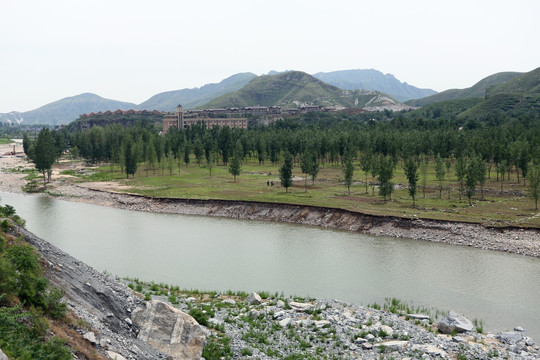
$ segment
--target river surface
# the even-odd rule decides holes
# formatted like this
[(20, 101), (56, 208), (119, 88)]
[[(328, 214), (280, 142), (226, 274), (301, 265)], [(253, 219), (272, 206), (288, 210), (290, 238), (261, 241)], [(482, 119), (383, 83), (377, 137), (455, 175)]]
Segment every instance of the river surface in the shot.
[(48, 197), (6, 193), (0, 193), (1, 203), (14, 206), (18, 214), (26, 220), (28, 229), (66, 252), (99, 270), (140, 279), (177, 285), (183, 288), (226, 291), (230, 290), (282, 292), (286, 295), (332, 298), (365, 305), (374, 302), (383, 303), (386, 297), (394, 297), (419, 305), (460, 312), (471, 319), (478, 318), (486, 322), (485, 331), (509, 331), (515, 326), (523, 326), (535, 340), (540, 341), (540, 259), (512, 254), (413, 240), (374, 236), (295, 225), (232, 219), (139, 212), (53, 199)]

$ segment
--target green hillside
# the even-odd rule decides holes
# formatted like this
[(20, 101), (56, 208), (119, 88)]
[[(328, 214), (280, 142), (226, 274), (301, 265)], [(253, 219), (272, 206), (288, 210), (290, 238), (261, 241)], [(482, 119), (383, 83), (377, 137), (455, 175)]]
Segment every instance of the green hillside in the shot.
[(141, 104), (137, 105), (136, 109), (141, 110), (149, 110), (172, 111), (180, 104), (186, 109), (194, 108), (202, 105), (220, 96), (240, 89), (257, 76), (252, 73), (240, 73), (231, 76), (218, 83), (208, 84), (198, 88), (177, 90), (164, 92), (155, 95)]
[(502, 94), (517, 94), (536, 95), (540, 95), (540, 68), (535, 69), (535, 70), (522, 74), (496, 86), (489, 90), (489, 95)]
[(286, 108), (294, 108), (307, 105), (334, 106), (350, 108), (381, 107), (399, 107), (403, 105), (386, 95), (377, 91), (355, 90), (343, 90), (323, 82), (306, 73), (297, 71), (293, 71), (274, 75), (259, 76), (238, 91), (224, 95), (207, 103), (203, 108), (219, 108), (253, 106), (280, 106)]
[(469, 118), (483, 120), (493, 117), (508, 116), (538, 116), (540, 113), (540, 95), (536, 95), (504, 94), (498, 94), (487, 97), (489, 98), (483, 101), (456, 116), (464, 119)]
[(458, 99), (442, 101), (427, 105), (407, 113), (407, 117), (412, 118), (444, 119), (452, 119), (472, 108), (484, 100), (480, 98), (468, 98), (464, 99)]
[(406, 103), (409, 105), (418, 107), (427, 105), (442, 101), (459, 99), (474, 98), (485, 98), (486, 94), (486, 90), (491, 89), (520, 76), (523, 73), (513, 72), (501, 72), (489, 76), (481, 80), (471, 87), (464, 89), (450, 89), (434, 95), (419, 99), (407, 101)]

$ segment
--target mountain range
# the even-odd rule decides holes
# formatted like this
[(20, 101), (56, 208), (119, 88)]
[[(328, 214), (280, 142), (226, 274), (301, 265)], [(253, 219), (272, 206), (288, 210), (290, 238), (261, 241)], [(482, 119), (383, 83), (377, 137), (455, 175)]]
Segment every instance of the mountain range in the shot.
[[(55, 125), (66, 124), (78, 118), (81, 114), (95, 112), (121, 109), (173, 111), (179, 103), (186, 109), (200, 107), (214, 99), (224, 95), (241, 89), (253, 80), (258, 79), (257, 75), (250, 73), (239, 73), (227, 78), (217, 84), (208, 84), (199, 88), (185, 89), (164, 92), (157, 94), (140, 104), (131, 103), (102, 98), (94, 94), (86, 93), (62, 99), (33, 110), (24, 112), (14, 112), (0, 114), (0, 122)], [(379, 106), (394, 106), (399, 103), (392, 98), (403, 98), (404, 89), (408, 89), (410, 98), (422, 96), (424, 89), (419, 89), (395, 79), (392, 75), (382, 73), (375, 70), (350, 70), (316, 74), (316, 76), (323, 77), (329, 82), (340, 83), (348, 88), (342, 90), (361, 90), (364, 86), (374, 91), (357, 91), (353, 103), (358, 99), (358, 103), (352, 107), (359, 107), (359, 104), (366, 104), (373, 96), (378, 98), (370, 105)], [(350, 101), (331, 101), (325, 103), (341, 106), (350, 105)], [(344, 72), (350, 75), (350, 81), (345, 85), (344, 79)], [(307, 91), (303, 91), (305, 97), (300, 102), (308, 99)], [(284, 73), (273, 72), (274, 77)], [(394, 89), (388, 84), (395, 84)], [(256, 103), (250, 104), (251, 105), (263, 105)], [(427, 91), (434, 94), (433, 90)], [(348, 92), (350, 98), (352, 93)], [(312, 98), (318, 96), (314, 94)]]
[(326, 107), (349, 108), (359, 108), (367, 110), (376, 110), (387, 109), (397, 111), (410, 108), (378, 91), (366, 90), (344, 90), (322, 81), (306, 73), (298, 71), (291, 71), (274, 75), (259, 76), (237, 91), (228, 93), (217, 98), (203, 106), (213, 108), (241, 107), (257, 105), (264, 106), (279, 106), (285, 108), (293, 108), (313, 105)]
[[(294, 107), (306, 105), (334, 106), (340, 108), (360, 108), (366, 110), (401, 110), (410, 107), (423, 107), (413, 112), (427, 117), (444, 112), (458, 118), (485, 118), (505, 113), (514, 114), (536, 114), (540, 109), (540, 68), (526, 73), (502, 72), (488, 76), (469, 88), (463, 89), (453, 89), (416, 99), (412, 97), (434, 93), (429, 89), (420, 89), (399, 81), (392, 75), (373, 70), (348, 70), (325, 73), (318, 73), (313, 76), (299, 71), (275, 72), (260, 76), (250, 73), (242, 73), (236, 74), (216, 84), (208, 84), (198, 88), (170, 91), (157, 94), (141, 104), (137, 104), (107, 99), (88, 93), (62, 99), (28, 112), (13, 112), (0, 114), (0, 122), (55, 125), (66, 124), (78, 118), (81, 114), (111, 110), (149, 110), (172, 111), (180, 103), (185, 109), (211, 107), (271, 106)], [(411, 97), (404, 105), (395, 99)]]
[(384, 74), (378, 70), (370, 69), (359, 69), (355, 70), (346, 70), (330, 72), (320, 72), (313, 75), (316, 78), (344, 90), (355, 90), (359, 89), (379, 91), (386, 94), (399, 101), (406, 101), (412, 99), (417, 99), (436, 94), (437, 92), (431, 89), (422, 89), (412, 86), (405, 82), (402, 83), (391, 74)]

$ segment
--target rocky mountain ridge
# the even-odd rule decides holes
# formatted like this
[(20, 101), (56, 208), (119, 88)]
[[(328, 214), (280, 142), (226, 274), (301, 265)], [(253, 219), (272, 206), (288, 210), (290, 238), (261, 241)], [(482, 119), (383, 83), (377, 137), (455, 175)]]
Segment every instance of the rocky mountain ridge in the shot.
[(408, 100), (421, 98), (438, 93), (431, 89), (421, 89), (396, 79), (394, 75), (390, 74), (386, 74), (374, 69), (356, 69), (354, 70), (345, 70), (329, 72), (320, 72), (312, 75), (316, 78), (339, 88), (346, 90), (354, 90), (361, 89), (378, 91), (384, 93), (397, 100), (403, 102)]

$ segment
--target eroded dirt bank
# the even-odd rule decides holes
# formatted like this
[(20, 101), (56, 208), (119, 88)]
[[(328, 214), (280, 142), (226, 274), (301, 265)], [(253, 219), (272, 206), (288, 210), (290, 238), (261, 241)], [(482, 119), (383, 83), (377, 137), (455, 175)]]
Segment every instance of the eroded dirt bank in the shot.
[(121, 193), (94, 187), (90, 184), (59, 186), (55, 192), (66, 199), (126, 209), (141, 211), (235, 218), (307, 225), (384, 236), (407, 238), (452, 244), (540, 257), (540, 229), (505, 228), (490, 228), (477, 224), (403, 218), (388, 216), (373, 216), (346, 210), (309, 206), (240, 201), (154, 198), (137, 195)]

